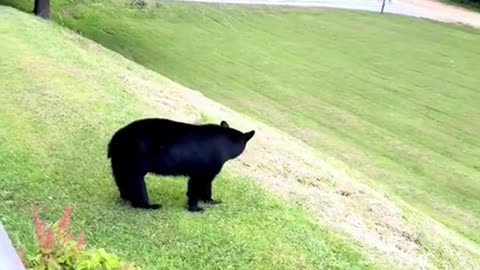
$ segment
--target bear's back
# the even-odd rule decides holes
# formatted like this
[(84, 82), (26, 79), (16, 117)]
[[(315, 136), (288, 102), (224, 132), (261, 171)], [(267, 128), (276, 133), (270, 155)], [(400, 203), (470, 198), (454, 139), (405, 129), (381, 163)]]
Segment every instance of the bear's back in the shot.
[(111, 148), (116, 152), (127, 152), (131, 155), (155, 155), (159, 152), (177, 153), (179, 156), (181, 152), (185, 156), (189, 152), (194, 160), (200, 151), (203, 153), (204, 158), (211, 158), (212, 155), (228, 156), (233, 139), (241, 133), (235, 130), (223, 127), (213, 124), (197, 125), (175, 121), (167, 119), (153, 118), (147, 118), (134, 121), (117, 131), (114, 135), (111, 141)]
[(125, 127), (125, 134), (131, 141), (140, 140), (155, 142), (163, 146), (188, 143), (192, 144), (197, 143), (203, 144), (220, 139), (221, 140), (231, 137), (232, 130), (228, 130), (217, 125), (213, 124), (198, 125), (174, 121), (173, 120), (165, 119), (150, 118), (135, 121)]

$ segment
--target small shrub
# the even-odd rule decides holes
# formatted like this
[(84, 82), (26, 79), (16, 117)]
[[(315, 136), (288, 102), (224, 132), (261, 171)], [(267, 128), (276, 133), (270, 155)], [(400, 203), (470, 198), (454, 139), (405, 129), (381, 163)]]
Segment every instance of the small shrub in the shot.
[(146, 0), (131, 0), (130, 2), (130, 6), (133, 8), (142, 9), (146, 8), (148, 5), (148, 1)]
[(85, 239), (85, 235), (82, 231), (74, 241), (71, 231), (69, 229), (72, 209), (69, 205), (64, 211), (63, 216), (54, 224), (48, 227), (40, 218), (38, 212), (38, 208), (34, 208), (33, 213), (33, 217), (34, 229), (37, 242), (37, 249), (34, 255), (26, 255), (22, 248), (17, 248), (17, 252), (27, 270), (140, 270), (140, 268), (132, 264), (128, 264), (122, 261), (118, 256), (109, 253), (102, 249), (86, 249)]

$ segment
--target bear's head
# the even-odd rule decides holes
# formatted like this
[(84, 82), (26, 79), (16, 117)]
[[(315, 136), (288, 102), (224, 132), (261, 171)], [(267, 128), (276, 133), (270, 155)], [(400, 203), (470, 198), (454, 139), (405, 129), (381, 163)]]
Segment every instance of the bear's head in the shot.
[(236, 158), (237, 157), (241, 154), (242, 154), (245, 149), (247, 144), (252, 138), (255, 134), (255, 130), (252, 130), (248, 132), (244, 133), (238, 130), (231, 128), (228, 123), (224, 120), (222, 120), (220, 124), (221, 127), (226, 129), (229, 132), (227, 133), (229, 138), (232, 143), (232, 148), (230, 152), (230, 159)]

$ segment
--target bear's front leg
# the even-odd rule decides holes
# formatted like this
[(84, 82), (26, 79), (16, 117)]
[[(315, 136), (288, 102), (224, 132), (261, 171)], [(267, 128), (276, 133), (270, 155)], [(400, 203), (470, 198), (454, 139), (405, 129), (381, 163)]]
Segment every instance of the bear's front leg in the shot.
[(200, 199), (200, 196), (202, 192), (200, 179), (193, 177), (191, 177), (188, 182), (188, 186), (187, 195), (188, 197), (187, 210), (191, 212), (200, 212), (204, 210), (204, 209), (198, 206), (198, 203)]
[(202, 185), (202, 189), (201, 200), (207, 204), (213, 205), (220, 204), (223, 202), (220, 200), (216, 200), (212, 198), (212, 185), (213, 179), (206, 179), (206, 182)]

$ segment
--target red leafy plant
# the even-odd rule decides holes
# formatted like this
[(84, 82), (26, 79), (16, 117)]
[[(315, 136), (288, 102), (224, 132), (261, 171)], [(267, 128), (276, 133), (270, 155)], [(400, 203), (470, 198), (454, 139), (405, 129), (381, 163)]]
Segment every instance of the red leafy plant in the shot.
[(60, 219), (52, 225), (48, 225), (40, 219), (38, 207), (34, 207), (33, 212), (33, 221), (35, 236), (37, 243), (37, 249), (34, 255), (27, 256), (23, 248), (17, 248), (17, 253), (26, 269), (31, 270), (140, 270), (140, 268), (130, 263), (125, 263), (116, 255), (106, 252), (103, 248), (97, 249), (86, 249), (85, 236), (83, 230), (74, 241), (73, 235), (70, 229), (70, 225), (72, 213), (72, 207), (67, 205)]

